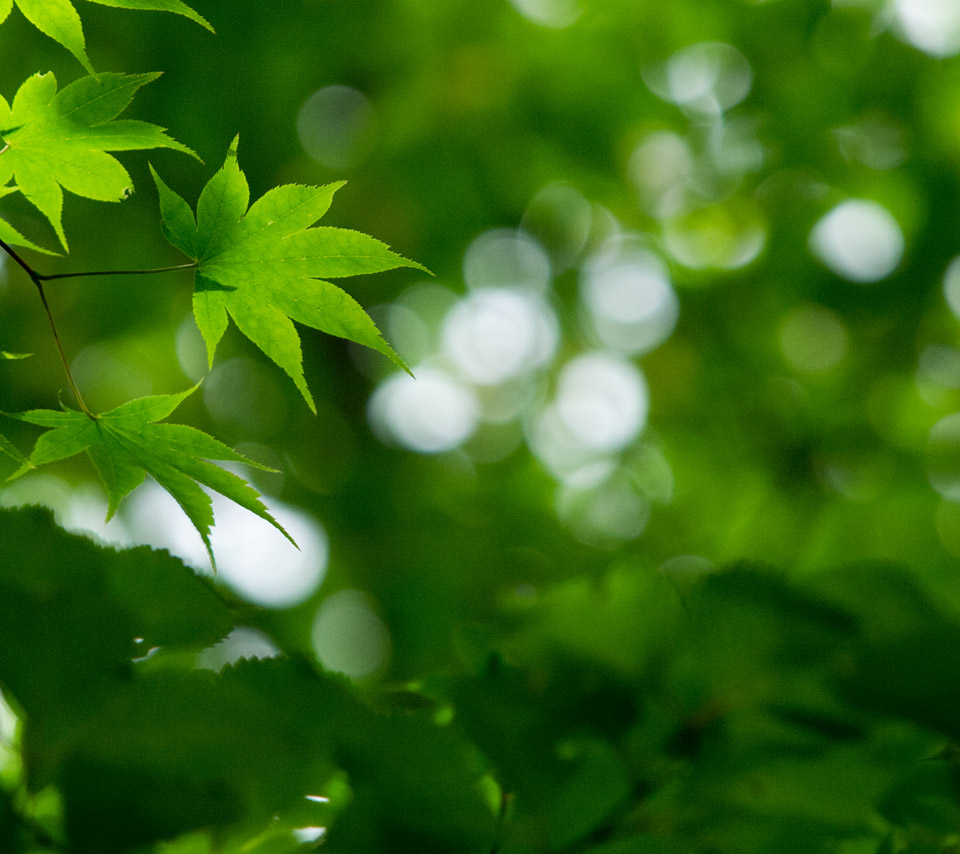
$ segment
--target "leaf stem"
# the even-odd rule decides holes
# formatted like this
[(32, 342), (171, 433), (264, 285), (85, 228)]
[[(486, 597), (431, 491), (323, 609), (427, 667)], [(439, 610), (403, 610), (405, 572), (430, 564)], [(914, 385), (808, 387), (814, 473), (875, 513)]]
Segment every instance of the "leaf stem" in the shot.
[(194, 261), (185, 264), (142, 270), (85, 271), (72, 273), (42, 274), (32, 268), (12, 247), (0, 239), (0, 246), (26, 273), (37, 288), (50, 325), (57, 350), (72, 392), (82, 411), (92, 419), (98, 418), (86, 405), (75, 382), (59, 336), (55, 321), (43, 288), (43, 282), (61, 279), (97, 276), (126, 275), (147, 275), (195, 268), (198, 262)]
[(51, 329), (56, 347), (70, 387), (78, 404), (83, 412), (92, 419), (97, 419), (96, 415), (87, 407), (75, 382), (59, 336), (55, 321), (44, 291), (42, 283), (42, 277), (6, 243), (0, 239), (0, 246), (27, 274), (36, 287), (45, 310)]
[(35, 273), (36, 277), (42, 281), (48, 281), (60, 279), (100, 276), (123, 275), (144, 275), (162, 273), (196, 268), (198, 262), (194, 261), (185, 264), (141, 270), (125, 270), (91, 271), (51, 274), (43, 274)]

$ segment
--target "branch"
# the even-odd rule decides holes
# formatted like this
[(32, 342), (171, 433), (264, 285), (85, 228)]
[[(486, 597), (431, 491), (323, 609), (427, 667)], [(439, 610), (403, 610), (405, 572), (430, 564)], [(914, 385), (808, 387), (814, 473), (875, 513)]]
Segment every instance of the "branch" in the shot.
[(145, 275), (194, 268), (198, 265), (196, 261), (185, 264), (144, 270), (89, 271), (73, 273), (42, 274), (32, 268), (12, 247), (0, 239), (0, 246), (26, 273), (37, 288), (51, 328), (55, 344), (71, 390), (81, 410), (92, 419), (98, 418), (86, 405), (75, 382), (59, 336), (52, 312), (47, 301), (42, 282), (51, 280), (94, 276), (125, 275)]

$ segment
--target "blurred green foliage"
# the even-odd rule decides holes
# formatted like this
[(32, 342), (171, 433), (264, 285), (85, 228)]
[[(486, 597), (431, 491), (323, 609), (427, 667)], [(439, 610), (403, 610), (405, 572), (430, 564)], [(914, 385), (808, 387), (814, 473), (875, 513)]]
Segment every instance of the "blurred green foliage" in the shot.
[[(921, 0), (674, 0), (500, 0), (472, 5), (426, 0), (296, 0), (275, 4), (195, 2), (216, 36), (182, 18), (81, 4), (89, 57), (97, 70), (165, 74), (139, 94), (126, 115), (161, 125), (206, 162), (152, 150), (148, 160), (183, 197), (195, 199), (237, 132), (254, 198), (278, 184), (348, 181), (326, 221), (372, 234), (437, 275), (395, 270), (349, 287), (419, 378), (403, 387), (388, 360), (301, 328), (315, 418), (283, 374), (232, 328), (209, 376), (190, 312), (190, 275), (62, 280), (49, 293), (84, 397), (99, 412), (141, 395), (177, 393), (205, 377), (182, 417), (281, 474), (247, 473), (303, 548), (301, 589), (282, 594), (288, 546), (254, 547), (261, 520), (218, 513), (220, 577), (206, 579), (162, 551), (94, 546), (32, 508), (3, 511), (0, 527), (0, 853), (279, 854), (297, 850), (618, 854), (955, 851), (960, 844), (960, 572), (960, 265), (960, 20), (950, 4)], [(43, 272), (156, 267), (180, 261), (163, 239), (146, 154), (122, 153), (138, 192), (114, 206), (67, 196), (63, 215), (71, 255), (35, 262)], [(172, 550), (203, 569), (203, 557), (151, 492), (103, 528), (106, 500), (80, 460), (32, 474), (0, 490), (0, 504), (52, 506), (61, 524)], [(0, 360), (0, 412), (55, 406), (66, 392), (43, 312), (27, 279), (10, 262), (0, 269), (0, 351), (34, 356)], [(30, 73), (52, 70), (63, 87), (84, 73), (76, 60), (14, 11), (0, 28), (0, 94), (10, 99)], [(41, 246), (57, 245), (38, 213), (13, 194), (0, 200), (0, 214)], [(36, 433), (8, 419), (2, 433), (24, 450)]]

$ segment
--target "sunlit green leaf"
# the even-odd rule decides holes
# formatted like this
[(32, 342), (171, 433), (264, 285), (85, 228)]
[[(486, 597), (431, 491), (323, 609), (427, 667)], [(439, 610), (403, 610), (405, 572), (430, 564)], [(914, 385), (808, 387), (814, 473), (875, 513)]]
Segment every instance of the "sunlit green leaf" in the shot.
[(270, 190), (250, 207), (248, 183), (237, 162), (237, 143), (235, 139), (223, 167), (211, 179), (199, 197), (196, 221), (187, 203), (154, 174), (158, 189), (165, 236), (175, 247), (198, 262), (195, 280), (194, 313), (206, 343), (210, 363), (231, 316), (239, 329), (289, 374), (311, 409), (316, 409), (304, 378), (300, 340), (293, 321), (366, 345), (386, 355), (402, 368), (407, 367), (382, 337), (371, 319), (348, 293), (320, 277), (335, 278), (387, 270), (403, 266), (424, 268), (390, 251), (384, 244), (360, 232), (328, 227), (310, 228), (327, 210), (340, 183), (317, 187), (287, 185)]
[(107, 489), (109, 500), (108, 519), (114, 515), (121, 500), (149, 474), (173, 496), (197, 529), (213, 561), (210, 534), (214, 521), (211, 499), (201, 488), (201, 484), (231, 499), (273, 525), (293, 543), (288, 534), (263, 505), (257, 492), (242, 479), (207, 460), (239, 462), (263, 468), (201, 431), (184, 425), (154, 423), (169, 416), (195, 388), (182, 393), (141, 398), (124, 404), (95, 418), (74, 410), (35, 410), (10, 415), (16, 419), (52, 429), (40, 437), (27, 461), (35, 466), (67, 458), (86, 451), (96, 467)]
[[(87, 55), (85, 39), (79, 14), (71, 0), (0, 0), (0, 24), (9, 15), (14, 2), (26, 18), (42, 32), (68, 49), (89, 72), (93, 73), (93, 68)], [(89, 0), (102, 5), (129, 9), (169, 11), (187, 17), (212, 31), (212, 26), (200, 15), (180, 0)]]
[[(108, 151), (159, 148), (169, 148), (192, 154), (189, 149), (166, 135), (162, 128), (145, 122), (115, 119), (129, 104), (137, 89), (157, 78), (158, 74), (125, 75), (112, 73), (81, 78), (58, 92), (56, 80), (52, 73), (34, 75), (24, 82), (13, 101), (12, 107), (0, 96), (0, 185), (14, 178), (21, 193), (47, 217), (65, 248), (67, 244), (62, 225), (63, 189), (85, 197), (103, 201), (120, 201), (133, 191), (132, 181), (126, 170)], [(18, 237), (19, 245), (25, 245), (22, 237)]]

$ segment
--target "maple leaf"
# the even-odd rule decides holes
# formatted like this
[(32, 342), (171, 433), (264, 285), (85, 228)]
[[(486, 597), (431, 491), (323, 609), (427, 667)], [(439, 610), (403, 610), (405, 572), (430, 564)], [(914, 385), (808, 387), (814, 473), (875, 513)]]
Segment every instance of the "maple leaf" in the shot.
[[(79, 14), (70, 0), (0, 0), (0, 24), (4, 21), (10, 13), (15, 2), (25, 18), (42, 32), (68, 49), (89, 72), (94, 73), (86, 52), (85, 39)], [(188, 17), (213, 32), (213, 28), (205, 19), (180, 0), (89, 0), (97, 4), (128, 9), (170, 11)]]
[(263, 505), (256, 490), (239, 477), (207, 460), (240, 462), (268, 471), (272, 470), (253, 462), (200, 430), (184, 425), (154, 423), (169, 416), (183, 400), (196, 390), (196, 386), (182, 393), (138, 398), (96, 417), (66, 407), (62, 410), (37, 410), (7, 414), (12, 418), (51, 429), (39, 437), (30, 455), (10, 478), (20, 476), (29, 468), (71, 457), (86, 451), (100, 474), (108, 493), (108, 521), (113, 517), (121, 500), (143, 481), (145, 474), (149, 474), (172, 495), (198, 531), (215, 566), (209, 531), (214, 522), (211, 500), (200, 483), (232, 500), (273, 525), (294, 545), (294, 541)]
[[(11, 224), (0, 218), (0, 240), (12, 245), (25, 247), (44, 254), (53, 255), (57, 254), (41, 247), (31, 241), (22, 234)], [(9, 185), (0, 187), (0, 198), (6, 195), (17, 192), (19, 188)]]
[(427, 269), (392, 252), (385, 244), (359, 232), (335, 227), (310, 227), (328, 210), (334, 193), (344, 182), (320, 186), (284, 185), (269, 190), (248, 209), (249, 187), (237, 161), (237, 139), (233, 140), (223, 167), (211, 179), (198, 197), (196, 221), (189, 205), (165, 184), (151, 167), (159, 193), (163, 233), (169, 242), (197, 263), (193, 303), (195, 319), (206, 342), (209, 364), (231, 316), (239, 329), (291, 377), (312, 410), (317, 411), (304, 377), (300, 339), (293, 321), (377, 349), (406, 371), (407, 367), (381, 335), (373, 321), (348, 293), (324, 279), (384, 271), (402, 266)]
[(34, 467), (15, 446), (4, 435), (0, 434), (0, 457), (4, 457), (11, 460), (19, 465), (18, 474)]
[[(109, 73), (81, 78), (58, 92), (56, 79), (52, 73), (34, 75), (23, 82), (11, 105), (0, 95), (0, 185), (7, 185), (13, 178), (20, 192), (48, 218), (65, 249), (67, 245), (62, 226), (63, 188), (78, 195), (102, 201), (120, 201), (132, 192), (132, 183), (126, 169), (108, 151), (159, 148), (171, 148), (196, 156), (190, 149), (171, 138), (158, 126), (140, 121), (115, 119), (129, 104), (137, 89), (157, 78), (157, 73), (130, 75)], [(5, 230), (0, 235), (10, 232), (11, 226), (4, 224)], [(5, 186), (3, 196), (13, 188)], [(20, 235), (18, 245), (26, 245)]]

